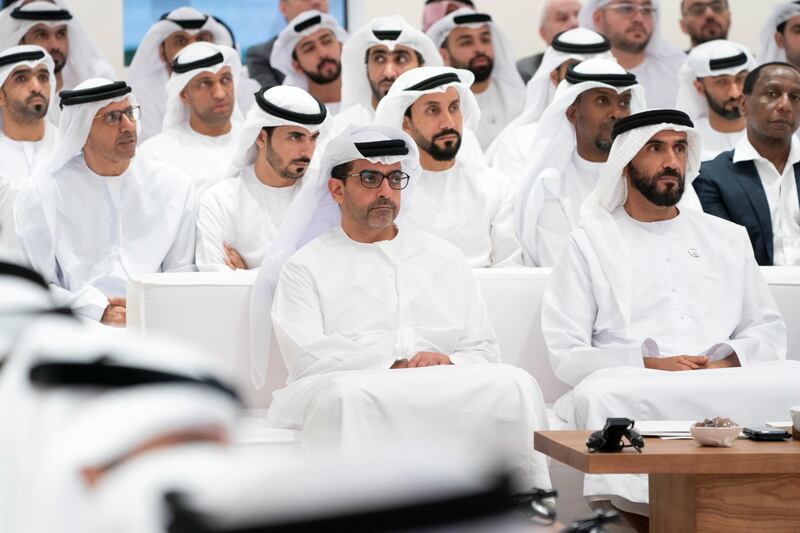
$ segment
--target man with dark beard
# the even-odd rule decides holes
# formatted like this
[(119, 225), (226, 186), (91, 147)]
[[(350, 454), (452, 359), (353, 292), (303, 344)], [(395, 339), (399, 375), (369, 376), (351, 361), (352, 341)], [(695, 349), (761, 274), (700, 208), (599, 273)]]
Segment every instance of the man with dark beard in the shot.
[(302, 184), (323, 131), (327, 126), (327, 115), (325, 107), (304, 90), (295, 87), (277, 86), (256, 94), (255, 101), (247, 115), (226, 179), (206, 191), (201, 197), (197, 221), (196, 265), (200, 271), (258, 268), (279, 232), (283, 221)]
[(637, 111), (643, 110), (645, 105), (644, 90), (633, 75), (627, 73), (613, 60), (598, 58), (587, 60), (569, 68), (552, 102), (543, 113), (529, 152), (527, 172), (523, 177), (515, 212), (516, 230), (522, 245), (524, 263), (530, 266), (551, 267), (560, 254), (572, 231), (578, 228), (581, 204), (594, 189), (611, 147), (611, 131), (615, 121)]
[(731, 23), (731, 14), (727, 0), (681, 0), (681, 13), (680, 26), (683, 32), (689, 36), (692, 48), (700, 44), (714, 40), (726, 40)]
[(501, 31), (488, 14), (478, 13), (469, 8), (461, 8), (449, 14), (431, 26), (426, 33), (439, 48), (445, 64), (452, 67), (472, 71), (476, 81), (471, 87), (481, 111), (479, 126), (476, 131), (481, 147), (485, 150), (506, 126), (522, 112), (525, 99), (525, 85), (516, 67), (516, 60)]
[(722, 152), (733, 149), (744, 133), (746, 122), (739, 109), (739, 99), (746, 76), (756, 63), (752, 53), (744, 46), (726, 40), (717, 40), (701, 44), (692, 49), (686, 62), (680, 72), (680, 87), (677, 100), (677, 107), (687, 113), (691, 117), (702, 140), (702, 160), (706, 161), (714, 158)]
[(332, 114), (338, 112), (341, 99), (341, 64), (342, 44), (348, 39), (348, 34), (332, 16), (315, 10), (309, 10), (296, 16), (279, 35), (273, 47), (270, 59), (271, 65), (286, 75), (282, 85), (296, 86), (305, 90), (325, 105)]
[[(581, 227), (570, 235), (569, 241), (551, 273), (542, 301), (542, 329), (555, 376), (574, 388), (555, 403), (556, 415), (582, 429), (600, 429), (608, 416), (623, 416), (638, 420), (693, 420), (725, 404), (726, 415), (738, 420), (758, 417), (755, 412), (773, 413), (785, 408), (779, 398), (796, 390), (796, 364), (786, 364), (786, 331), (783, 318), (755, 261), (745, 229), (685, 205), (693, 189), (688, 183), (700, 164), (699, 139), (687, 114), (675, 110), (659, 109), (633, 114), (614, 123), (612, 147), (595, 189), (581, 208)], [(647, 515), (648, 477), (640, 475), (586, 475), (583, 492), (594, 506), (608, 501), (625, 511)]]
[[(36, 0), (38, 1), (16, 3), (0, 12), (0, 50), (20, 44), (39, 45), (53, 57), (55, 77), (55, 90), (70, 89), (83, 80), (101, 77), (114, 77), (114, 72), (102, 53), (86, 30), (73, 15), (58, 2)], [(51, 106), (51, 111), (58, 111), (58, 106)]]
[(519, 263), (519, 245), (514, 235), (512, 214), (514, 191), (511, 181), (504, 175), (475, 160), (466, 161), (457, 158), (465, 128), (473, 126), (479, 113), (474, 95), (470, 90), (474, 77), (469, 71), (444, 67), (421, 67), (407, 71), (397, 78), (389, 92), (378, 104), (375, 121), (379, 125), (400, 127), (410, 135), (420, 149), (420, 161), (423, 171), (416, 184), (408, 214), (409, 223), (459, 246), (473, 267), (505, 266)]
[(677, 73), (686, 59), (685, 53), (669, 41), (660, 31), (659, 0), (587, 0), (579, 14), (580, 26), (592, 29), (606, 36), (610, 41), (613, 54), (621, 66), (635, 75), (639, 81), (645, 88), (648, 106), (655, 108), (670, 108), (674, 106), (678, 87)]
[(432, 66), (441, 66), (442, 62), (438, 49), (425, 34), (414, 28), (401, 16), (377, 17), (353, 34), (343, 46), (342, 59), (342, 91), (341, 110), (335, 118), (335, 126), (333, 135), (344, 130), (349, 125), (362, 125), (372, 123), (377, 104), (388, 92), (397, 77), (407, 70), (425, 65)]
[(17, 248), (13, 219), (13, 200), (17, 189), (29, 176), (38, 162), (49, 155), (55, 140), (55, 128), (46, 118), (49, 105), (54, 93), (54, 83), (53, 60), (42, 47), (28, 45), (20, 45), (0, 52), (0, 249), (13, 255)]
[(800, 72), (788, 63), (767, 63), (752, 70), (745, 80), (739, 105), (746, 122), (746, 135), (739, 140), (733, 150), (724, 152), (711, 161), (703, 163), (694, 186), (706, 212), (746, 227), (759, 265), (800, 265), (800, 202), (798, 198), (800, 187), (800, 143), (794, 134), (800, 125)]

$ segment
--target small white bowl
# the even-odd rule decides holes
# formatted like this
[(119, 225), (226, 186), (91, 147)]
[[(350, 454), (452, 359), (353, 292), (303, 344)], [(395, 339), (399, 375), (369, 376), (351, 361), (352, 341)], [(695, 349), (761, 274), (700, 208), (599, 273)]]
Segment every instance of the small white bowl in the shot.
[(697, 443), (703, 446), (730, 447), (740, 434), (742, 430), (742, 426), (723, 427), (702, 427), (692, 426), (690, 429), (691, 436)]

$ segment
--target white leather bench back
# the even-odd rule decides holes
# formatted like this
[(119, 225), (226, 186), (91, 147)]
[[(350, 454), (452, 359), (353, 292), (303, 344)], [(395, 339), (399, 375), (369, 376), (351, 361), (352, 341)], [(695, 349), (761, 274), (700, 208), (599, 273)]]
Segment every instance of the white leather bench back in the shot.
[[(247, 349), (249, 329), (249, 300), (255, 273), (244, 271), (219, 273), (151, 274), (130, 282), (128, 289), (128, 328), (147, 334), (157, 333), (176, 336), (228, 361), (231, 379), (242, 387), (249, 407), (266, 407), (271, 400), (271, 393), (285, 383), (286, 371), (278, 355), (270, 364), (267, 387), (257, 392), (250, 382)], [(540, 325), (542, 294), (550, 269), (519, 268), (515, 269), (475, 269), (488, 307), (491, 321), (500, 342), (504, 361), (524, 368), (536, 378), (547, 402), (553, 402), (568, 388), (552, 374)], [(786, 321), (789, 334), (789, 358), (800, 359), (800, 268), (767, 267), (763, 270)]]

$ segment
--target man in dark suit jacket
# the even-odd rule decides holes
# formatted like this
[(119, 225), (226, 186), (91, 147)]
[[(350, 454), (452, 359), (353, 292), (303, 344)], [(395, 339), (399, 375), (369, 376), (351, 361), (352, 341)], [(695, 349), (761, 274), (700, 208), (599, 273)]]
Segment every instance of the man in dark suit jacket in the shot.
[[(578, 27), (578, 13), (581, 8), (581, 2), (577, 0), (547, 0), (543, 5), (540, 20), (539, 35), (549, 47), (556, 35), (564, 31)], [(531, 79), (541, 64), (544, 52), (521, 58), (516, 65), (521, 76), (526, 83)]]
[[(268, 41), (251, 46), (246, 52), (246, 63), (250, 77), (257, 80), (262, 87), (267, 88), (282, 84), (285, 77), (283, 73), (273, 68), (270, 63), (270, 57), (277, 35)], [(303, 12), (314, 9), (327, 13), (329, 9), (328, 0), (279, 0), (279, 9), (287, 22)]]
[(747, 76), (739, 103), (742, 114), (746, 118), (747, 132), (732, 151), (724, 152), (714, 159), (701, 165), (700, 173), (693, 183), (704, 211), (746, 227), (752, 244), (756, 260), (761, 265), (800, 265), (800, 143), (794, 135), (800, 123), (800, 72), (788, 63), (767, 63), (756, 68)]

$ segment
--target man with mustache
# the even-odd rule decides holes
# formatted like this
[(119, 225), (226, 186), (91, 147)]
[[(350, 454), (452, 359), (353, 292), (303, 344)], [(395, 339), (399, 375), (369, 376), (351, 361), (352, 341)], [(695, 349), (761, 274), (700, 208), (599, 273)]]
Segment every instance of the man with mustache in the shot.
[(744, 46), (726, 40), (717, 40), (701, 44), (692, 49), (686, 62), (680, 72), (680, 87), (677, 100), (677, 107), (690, 115), (702, 140), (702, 161), (711, 160), (722, 152), (733, 149), (745, 132), (745, 120), (739, 109), (739, 99), (746, 76), (756, 63), (752, 53)]
[(13, 220), (13, 203), (16, 190), (29, 176), (37, 163), (49, 155), (55, 140), (55, 128), (46, 118), (50, 101), (54, 94), (54, 65), (52, 59), (42, 47), (30, 45), (20, 45), (0, 52), (0, 163), (0, 243), (0, 250), (15, 256), (18, 248)]
[(625, 72), (614, 60), (598, 59), (587, 60), (570, 68), (553, 101), (541, 117), (540, 125), (528, 153), (529, 166), (520, 190), (515, 212), (516, 230), (522, 245), (524, 263), (530, 266), (551, 267), (559, 256), (572, 231), (578, 227), (581, 205), (594, 189), (611, 147), (612, 127), (616, 120), (644, 109), (644, 90), (633, 75)]
[(545, 52), (540, 66), (526, 87), (526, 101), (524, 111), (511, 122), (500, 134), (486, 152), (486, 161), (492, 167), (504, 173), (518, 186), (523, 182), (530, 164), (530, 155), (534, 145), (538, 124), (544, 112), (553, 99), (559, 85), (564, 79), (570, 66), (589, 59), (602, 58), (613, 60), (608, 40), (597, 32), (584, 28), (573, 28), (557, 35)]
[(240, 61), (238, 53), (230, 47), (204, 42), (197, 42), (186, 47), (177, 54), (172, 64), (172, 73), (167, 84), (167, 99), (162, 132), (141, 144), (142, 153), (165, 164), (173, 165), (187, 172), (192, 178), (198, 195), (223, 179), (231, 160), (241, 127), (242, 118), (237, 99), (237, 83), (240, 78)]
[[(144, 142), (161, 131), (167, 97), (166, 86), (172, 71), (172, 63), (176, 55), (187, 46), (195, 42), (208, 42), (231, 47), (235, 46), (233, 35), (227, 26), (212, 15), (199, 11), (195, 8), (184, 6), (163, 14), (148, 30), (139, 43), (128, 69), (127, 78), (139, 101), (147, 102), (147, 111), (141, 118), (140, 142)], [(243, 71), (240, 80), (234, 80), (237, 85), (246, 84), (254, 87), (239, 91), (239, 104), (243, 111), (250, 109), (246, 104), (252, 103), (252, 94), (259, 86), (257, 82), (248, 78)]]
[(199, 270), (253, 269), (260, 266), (265, 255), (269, 252), (290, 207), (302, 185), (327, 122), (327, 109), (303, 89), (287, 86), (277, 86), (255, 95), (255, 104), (248, 113), (234, 152), (231, 164), (223, 181), (212, 187), (201, 196), (197, 222), (196, 264)]
[(475, 81), (471, 87), (481, 111), (479, 124), (476, 130), (481, 147), (485, 150), (508, 124), (523, 111), (525, 96), (525, 85), (516, 67), (515, 57), (501, 31), (488, 14), (478, 13), (469, 8), (461, 8), (449, 14), (432, 25), (426, 33), (438, 47), (445, 64), (454, 68), (468, 70), (474, 74)]
[(342, 55), (342, 93), (341, 110), (335, 118), (335, 132), (341, 131), (351, 124), (359, 125), (372, 123), (378, 102), (386, 95), (398, 76), (407, 70), (425, 65), (440, 66), (442, 61), (437, 48), (425, 34), (414, 28), (401, 16), (375, 18), (351, 36), (343, 46)]
[[(22, 44), (39, 45), (53, 57), (55, 77), (55, 90), (70, 89), (83, 80), (100, 77), (113, 78), (114, 72), (91, 37), (73, 15), (58, 2), (40, 0), (31, 2), (17, 2), (0, 12), (0, 49)], [(58, 115), (58, 106), (51, 106), (51, 112), (55, 112), (54, 120)]]
[(462, 136), (466, 128), (473, 128), (479, 113), (474, 95), (469, 89), (475, 77), (469, 71), (444, 67), (421, 67), (402, 74), (379, 104), (376, 113), (376, 124), (401, 128), (413, 138), (420, 150), (420, 160), (423, 170), (414, 192), (414, 201), (409, 213), (410, 223), (458, 246), (473, 267), (507, 266), (519, 263), (519, 245), (514, 235), (512, 214), (514, 187), (509, 178), (476, 160), (465, 160), (457, 157), (462, 147)]
[(648, 106), (655, 108), (670, 108), (674, 106), (678, 87), (677, 73), (686, 59), (685, 53), (669, 42), (660, 29), (659, 0), (587, 0), (579, 14), (580, 25), (597, 31), (607, 37), (611, 44), (612, 52), (619, 63), (625, 70), (634, 74), (645, 89)]
[[(542, 329), (555, 375), (574, 388), (555, 403), (556, 415), (582, 429), (601, 429), (607, 417), (626, 417), (636, 420), (697, 420), (724, 407), (725, 415), (735, 420), (768, 419), (785, 411), (786, 402), (796, 394), (800, 364), (786, 359), (786, 327), (769, 288), (754, 259), (745, 229), (684, 204), (684, 196), (700, 163), (699, 139), (687, 114), (679, 111), (659, 109), (633, 114), (614, 123), (611, 150), (596, 187), (581, 208), (581, 221), (552, 270), (542, 301)], [(616, 475), (586, 475), (583, 493), (597, 506), (603, 499), (626, 511), (647, 515), (648, 487), (646, 476)]]
[(800, 72), (789, 63), (769, 63), (753, 69), (745, 80), (739, 106), (746, 122), (746, 135), (739, 140), (733, 150), (727, 151), (702, 165), (694, 186), (706, 212), (746, 227), (756, 259), (760, 265), (800, 265), (800, 143), (794, 134), (800, 125)]
[(63, 108), (56, 144), (50, 157), (42, 162), (20, 189), (14, 205), (16, 230), (23, 257), (48, 282), (59, 305), (68, 306), (77, 314), (109, 325), (124, 326), (126, 322), (126, 289), (129, 277), (147, 273), (194, 270), (196, 200), (190, 178), (179, 170), (142, 155), (136, 157), (137, 133), (136, 123), (142, 111), (126, 82), (92, 79), (78, 85), (75, 90), (60, 92), (60, 104)]
[(692, 48), (709, 41), (722, 39), (726, 40), (731, 23), (731, 14), (727, 0), (681, 0), (681, 17), (680, 22), (681, 30), (689, 36)]
[(316, 10), (308, 10), (296, 16), (279, 35), (272, 50), (270, 61), (273, 67), (280, 71), (286, 76), (282, 84), (305, 89), (314, 97), (325, 105), (332, 114), (338, 112), (340, 106), (342, 81), (341, 72), (341, 62), (342, 46), (348, 37), (347, 33), (338, 23), (334, 17)]
[[(350, 127), (327, 144), (318, 177), (301, 191), (305, 200), (297, 205), (297, 214), (310, 214), (292, 230), (299, 249), (272, 272), (278, 273), (270, 319), (288, 371), (287, 386), (276, 392), (268, 414), (271, 425), (300, 429), (304, 445), (313, 449), (332, 448), (350, 449), (406, 436), (436, 438), (446, 431), (448, 437), (481, 448), (486, 445), (502, 452), (514, 474), (517, 490), (551, 486), (545, 459), (531, 447), (533, 430), (547, 426), (540, 391), (534, 379), (521, 369), (500, 363), (498, 348), (478, 285), (460, 249), (410, 224), (406, 212), (416, 200), (413, 189), (420, 181), (420, 160), (415, 141), (397, 128), (380, 126)], [(263, 303), (268, 297), (255, 288), (253, 296)], [(278, 251), (276, 257), (287, 257), (294, 247)], [(313, 239), (303, 246), (300, 237), (310, 234)]]

